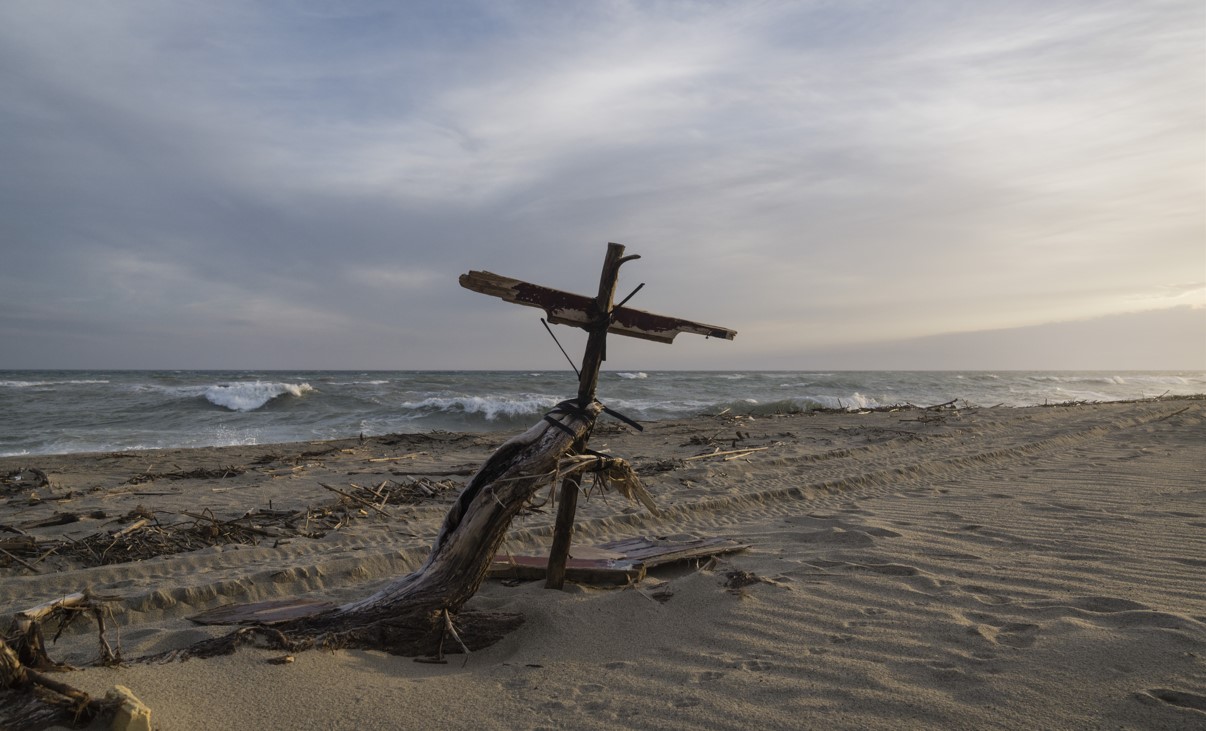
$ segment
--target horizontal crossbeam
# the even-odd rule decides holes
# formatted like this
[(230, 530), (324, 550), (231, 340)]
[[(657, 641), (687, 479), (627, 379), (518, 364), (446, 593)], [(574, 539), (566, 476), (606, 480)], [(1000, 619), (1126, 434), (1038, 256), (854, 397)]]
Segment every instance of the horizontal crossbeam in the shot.
[[(483, 271), (471, 271), (459, 277), (460, 284), (468, 289), (513, 303), (543, 309), (549, 322), (589, 329), (597, 319), (595, 298), (570, 293)], [(736, 334), (735, 330), (647, 312), (630, 308), (622, 307), (613, 309), (608, 332), (620, 335), (671, 344), (676, 335), (683, 332), (729, 340), (733, 340)]]

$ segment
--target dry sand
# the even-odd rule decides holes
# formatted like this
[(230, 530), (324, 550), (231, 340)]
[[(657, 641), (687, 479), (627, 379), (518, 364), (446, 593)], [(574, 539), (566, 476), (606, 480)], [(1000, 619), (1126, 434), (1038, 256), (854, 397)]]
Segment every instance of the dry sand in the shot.
[[(665, 513), (657, 518), (614, 495), (581, 502), (576, 540), (584, 544), (633, 536), (732, 536), (752, 542), (752, 549), (700, 566), (662, 568), (634, 588), (545, 591), (541, 583), (487, 582), (469, 607), (521, 612), (527, 623), (495, 646), (441, 666), (365, 651), (306, 652), (286, 666), (266, 662), (281, 653), (246, 648), (227, 658), (71, 672), (67, 681), (94, 694), (123, 683), (152, 708), (158, 729), (591, 729), (1206, 728), (1206, 399), (1039, 408), (800, 415), (756, 419), (707, 418), (651, 424), (643, 435), (602, 424), (591, 443), (632, 460)], [(138, 506), (164, 524), (191, 520), (181, 510), (231, 519), (254, 509), (295, 510), (335, 500), (318, 482), (342, 488), (412, 479), (416, 472), (461, 472), (478, 464), (506, 435), (433, 434), (307, 444), (0, 460), (0, 476), (37, 466), (51, 478), (34, 504), (20, 485), (0, 488), (0, 525), (25, 525), (61, 511), (83, 515), (81, 522), (26, 531), (43, 538), (119, 530)], [(85, 588), (115, 596), (122, 652), (129, 657), (176, 647), (222, 630), (192, 626), (183, 617), (220, 604), (294, 595), (350, 600), (419, 565), (454, 489), (412, 506), (387, 506), (391, 519), (372, 512), (323, 537), (210, 548), (179, 555), (85, 569), (56, 554), (38, 562), (38, 575), (15, 563), (0, 569), (0, 616)], [(545, 552), (552, 519), (540, 513), (517, 521), (507, 551)], [(95, 656), (95, 635), (81, 623), (52, 650), (58, 658), (83, 664)], [(734, 460), (683, 458), (733, 446), (770, 447)], [(760, 580), (731, 589), (733, 572), (747, 572)]]

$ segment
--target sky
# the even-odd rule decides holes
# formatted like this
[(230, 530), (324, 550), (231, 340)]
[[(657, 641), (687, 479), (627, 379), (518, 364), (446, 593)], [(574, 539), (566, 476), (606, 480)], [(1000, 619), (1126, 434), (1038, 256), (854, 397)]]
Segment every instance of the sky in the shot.
[[(630, 306), (736, 329), (733, 343), (681, 334), (673, 345), (611, 337), (606, 368), (751, 369), (1206, 369), (1206, 7), (1198, 0), (682, 2), (409, 2), (8, 0), (0, 8), (0, 368), (345, 369), (552, 369), (565, 363), (533, 311), (459, 288), (458, 275), (475, 268), (593, 295), (608, 241), (642, 256), (621, 270), (620, 295), (646, 282)], [(573, 353), (586, 339), (580, 331), (555, 328)]]

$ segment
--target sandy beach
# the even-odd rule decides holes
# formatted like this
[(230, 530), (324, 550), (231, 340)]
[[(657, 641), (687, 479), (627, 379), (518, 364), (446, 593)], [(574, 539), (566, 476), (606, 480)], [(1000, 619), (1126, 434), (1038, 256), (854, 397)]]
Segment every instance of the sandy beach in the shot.
[[(637, 536), (678, 538), (730, 537), (752, 544), (745, 552), (651, 570), (643, 581), (621, 589), (576, 585), (557, 593), (536, 582), (487, 581), (466, 608), (520, 612), (525, 624), (494, 646), (435, 665), (373, 651), (303, 651), (288, 665), (267, 662), (281, 652), (246, 648), (229, 657), (164, 664), (85, 668), (62, 678), (91, 694), (124, 684), (151, 708), (157, 729), (901, 729), (1202, 729), (1206, 723), (1206, 399), (1172, 399), (1049, 407), (818, 413), (753, 418), (707, 417), (647, 424), (644, 434), (601, 420), (590, 445), (630, 460), (662, 511), (660, 517), (611, 493), (579, 502), (576, 547)], [(109, 636), (128, 658), (175, 648), (226, 630), (192, 625), (185, 617), (223, 604), (299, 596), (347, 602), (420, 565), (460, 484), (509, 434), (436, 433), (295, 444), (0, 459), (0, 539), (13, 550), (0, 555), (0, 618), (84, 588), (115, 598)], [(135, 560), (108, 552), (118, 531), (158, 528), (187, 537), (227, 531), (239, 520), (255, 528), (244, 540)], [(546, 510), (517, 519), (503, 550), (518, 555), (547, 553), (553, 518)], [(97, 655), (96, 629), (81, 620), (50, 649), (54, 658), (85, 667)], [(370, 506), (341, 494), (391, 496)]]

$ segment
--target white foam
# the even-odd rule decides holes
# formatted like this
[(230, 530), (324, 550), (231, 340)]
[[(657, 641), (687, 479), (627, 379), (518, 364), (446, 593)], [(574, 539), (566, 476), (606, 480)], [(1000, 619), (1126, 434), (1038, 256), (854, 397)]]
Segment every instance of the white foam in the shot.
[(808, 396), (803, 399), (803, 403), (814, 403), (819, 405), (823, 408), (835, 408), (848, 410), (870, 408), (877, 408), (882, 405), (874, 399), (857, 392), (850, 395), (842, 397), (823, 395)]
[(494, 421), (501, 418), (539, 414), (556, 405), (560, 400), (550, 396), (535, 394), (521, 394), (512, 396), (491, 396), (487, 397), (471, 396), (431, 397), (422, 400), (402, 403), (400, 407), (410, 410), (432, 412), (459, 413), (481, 415), (488, 421)]
[(644, 379), (648, 378), (648, 374), (643, 372), (617, 372), (616, 375), (621, 378), (630, 380), (639, 379)]
[(81, 379), (80, 380), (38, 381), (0, 380), (0, 387), (17, 388), (42, 387), (49, 386), (68, 385), (108, 384), (111, 381), (105, 380)]
[(298, 397), (315, 390), (307, 383), (296, 384), (256, 381), (214, 385), (205, 389), (204, 395), (207, 400), (216, 405), (235, 411), (245, 412), (258, 409), (277, 397), (287, 394)]

